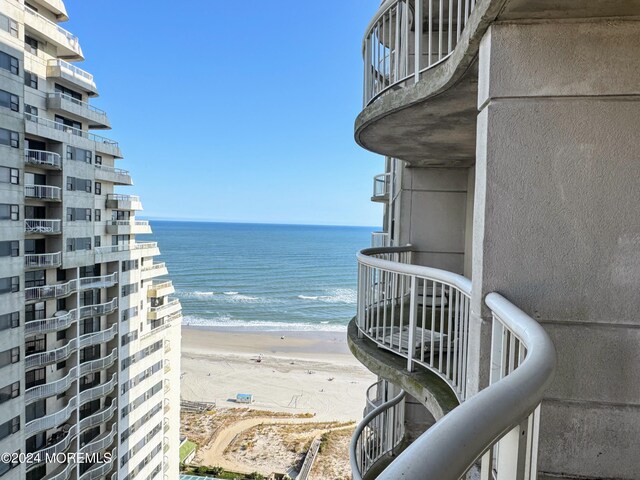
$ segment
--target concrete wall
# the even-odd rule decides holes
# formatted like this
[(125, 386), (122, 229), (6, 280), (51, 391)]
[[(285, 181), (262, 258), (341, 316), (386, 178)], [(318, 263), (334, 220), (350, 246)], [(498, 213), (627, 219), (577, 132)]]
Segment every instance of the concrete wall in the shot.
[[(473, 251), (473, 330), (476, 353), (486, 341), (490, 315), (481, 302), (488, 291), (500, 292), (543, 324), (555, 343), (559, 360), (559, 371), (543, 405), (539, 458), (539, 466), (544, 478), (640, 479), (640, 388), (637, 380), (640, 376), (640, 214), (640, 144), (637, 131), (640, 124), (640, 22), (627, 21), (494, 24), (483, 38), (480, 54), (479, 106)], [(469, 371), (475, 387), (486, 382), (486, 373), (476, 368)]]

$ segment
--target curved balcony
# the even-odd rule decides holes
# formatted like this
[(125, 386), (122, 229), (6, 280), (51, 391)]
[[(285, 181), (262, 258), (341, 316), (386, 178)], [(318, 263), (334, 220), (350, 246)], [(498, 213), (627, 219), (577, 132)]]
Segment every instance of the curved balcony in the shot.
[(34, 401), (60, 394), (66, 391), (77, 379), (78, 366), (71, 368), (66, 376), (58, 380), (41, 385), (36, 386), (26, 390), (25, 393), (25, 402), (30, 403)]
[(79, 425), (79, 431), (81, 432), (88, 428), (90, 428), (103, 423), (112, 418), (117, 410), (117, 404), (114, 399), (109, 406), (104, 408), (84, 419), (80, 420)]
[(117, 185), (133, 185), (133, 182), (130, 173), (126, 170), (99, 164), (95, 164), (95, 176), (96, 180), (106, 181), (113, 183)]
[(61, 233), (61, 219), (25, 219), (25, 233), (30, 234), (57, 235)]
[(66, 407), (52, 414), (35, 419), (25, 425), (25, 435), (29, 436), (40, 432), (52, 429), (66, 422), (76, 410), (77, 406), (77, 397), (73, 397), (69, 401)]
[(49, 480), (66, 480), (70, 479), (72, 474), (77, 468), (77, 464), (73, 463), (69, 463), (58, 471), (53, 473), (49, 478)]
[(47, 42), (55, 46), (57, 50), (57, 56), (60, 58), (65, 58), (73, 60), (83, 60), (84, 58), (79, 43), (78, 37), (68, 31), (56, 23), (50, 20), (28, 6), (25, 5), (24, 9), (25, 13), (24, 20), (25, 26), (42, 36), (46, 37)]
[(83, 348), (91, 346), (110, 341), (117, 335), (118, 324), (116, 323), (109, 328), (98, 332), (90, 333), (80, 336), (79, 339), (78, 348)]
[(80, 289), (108, 288), (114, 286), (118, 281), (118, 272), (112, 274), (92, 277), (87, 277), (71, 280), (63, 284), (50, 285), (37, 287), (33, 287), (25, 289), (25, 300), (41, 300), (51, 298), (61, 298), (69, 295)]
[(145, 266), (141, 268), (141, 279), (145, 280), (159, 276), (167, 275), (168, 273), (165, 262), (157, 262), (159, 263), (154, 263), (150, 265)]
[(117, 424), (114, 424), (111, 429), (111, 430), (104, 432), (97, 437), (89, 443), (80, 448), (80, 453), (85, 454), (97, 453), (98, 452), (105, 449), (107, 447), (112, 443), (117, 433)]
[(109, 367), (114, 364), (117, 358), (117, 348), (114, 348), (110, 354), (104, 357), (94, 360), (83, 363), (80, 366), (79, 374), (80, 376), (95, 372)]
[(462, 167), (474, 164), (477, 105), (477, 70), (475, 63), (482, 35), (500, 12), (496, 2), (484, 2), (444, 0), (385, 0), (365, 31), (362, 48), (364, 63), (364, 109), (356, 120), (355, 139), (362, 147), (380, 154), (396, 157), (414, 166), (441, 166)]
[(49, 333), (61, 330), (67, 328), (76, 321), (76, 311), (75, 309), (59, 316), (41, 320), (30, 321), (25, 323), (25, 334), (28, 335)]
[(89, 96), (97, 96), (98, 92), (93, 75), (74, 65), (61, 59), (50, 59), (47, 64), (47, 78), (51, 78), (63, 80), (64, 82), (73, 86), (78, 87), (87, 92)]
[(373, 194), (371, 198), (373, 202), (389, 202), (390, 187), (391, 173), (386, 173), (384, 174), (380, 174), (375, 176), (373, 180)]
[(61, 156), (57, 153), (46, 151), (31, 149), (25, 149), (25, 164), (47, 169), (60, 170), (62, 166)]
[[(485, 301), (493, 314), (493, 327), (490, 365), (491, 377), (490, 386), (475, 395), (466, 397), (466, 368), (468, 357), (468, 341), (470, 282), (463, 277), (445, 271), (408, 264), (408, 248), (366, 249), (358, 255), (359, 269), (357, 335), (367, 339), (406, 363), (407, 370), (422, 368), (439, 377), (453, 392), (460, 403), (415, 441), (376, 478), (387, 480), (402, 478), (427, 478), (460, 479), (481, 459), (480, 478), (495, 478), (499, 480), (523, 480), (536, 477), (539, 405), (554, 373), (556, 360), (553, 344), (544, 330), (538, 323), (498, 294), (490, 293)], [(360, 465), (355, 463), (354, 478), (358, 478)]]
[(72, 442), (75, 440), (77, 432), (77, 425), (73, 425), (64, 437), (56, 443), (52, 445), (46, 447), (36, 452), (38, 455), (35, 457), (41, 459), (41, 462), (31, 464), (27, 467), (27, 471), (34, 469), (36, 465), (45, 461), (47, 457), (51, 457), (64, 452), (68, 449)]
[(43, 185), (25, 185), (25, 197), (38, 199), (48, 201), (53, 201), (57, 202), (61, 201), (61, 188), (55, 186)]
[[(350, 446), (350, 461), (354, 480), (360, 480), (375, 467), (378, 462), (390, 456), (403, 440), (405, 432), (404, 419), (404, 400), (406, 395), (404, 391), (400, 391), (400, 393), (390, 400), (375, 407), (366, 415), (353, 434)], [(371, 385), (377, 388), (378, 384)]]
[(25, 368), (41, 367), (53, 363), (57, 363), (67, 359), (77, 348), (77, 339), (74, 338), (67, 344), (57, 349), (30, 355), (25, 358)]
[(24, 256), (25, 262), (25, 268), (29, 269), (42, 268), (56, 268), (61, 266), (61, 260), (62, 256), (61, 252), (54, 252), (56, 253), (32, 254), (27, 254)]
[(80, 392), (79, 396), (79, 400), (80, 404), (83, 404), (101, 397), (105, 395), (113, 390), (117, 383), (116, 373), (114, 373), (109, 381), (103, 384), (93, 388)]
[[(117, 456), (116, 453), (116, 449), (114, 448), (111, 453), (111, 459), (107, 462), (97, 464), (92, 467), (84, 473), (80, 475), (79, 480), (95, 480), (99, 478), (105, 478), (109, 471), (114, 467)], [(117, 478), (117, 471), (111, 478)]]
[(118, 298), (114, 297), (111, 301), (105, 303), (80, 307), (80, 319), (107, 315), (114, 312), (117, 308), (118, 304)]
[(148, 234), (152, 233), (150, 226), (148, 221), (134, 220), (114, 220), (106, 223), (106, 233), (113, 235), (125, 235)]
[(168, 299), (167, 303), (154, 307), (150, 307), (147, 314), (147, 318), (150, 320), (157, 320), (180, 311), (181, 307), (179, 299)]

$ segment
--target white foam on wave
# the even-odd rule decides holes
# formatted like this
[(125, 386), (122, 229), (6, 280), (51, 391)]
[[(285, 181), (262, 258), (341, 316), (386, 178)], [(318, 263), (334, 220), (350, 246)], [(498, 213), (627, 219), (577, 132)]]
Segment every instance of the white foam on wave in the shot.
[(226, 291), (228, 292), (223, 292), (224, 295), (239, 295), (239, 292), (231, 291)]
[(236, 319), (228, 315), (221, 315), (211, 318), (205, 318), (193, 316), (184, 316), (182, 324), (188, 326), (216, 327), (233, 328), (242, 328), (260, 331), (315, 331), (338, 332), (345, 332), (347, 328), (346, 325), (330, 324), (327, 322), (320, 322), (320, 324), (316, 324), (297, 322), (288, 323), (284, 322), (258, 321), (248, 321)]
[(178, 297), (183, 298), (212, 298), (219, 301), (238, 303), (271, 303), (272, 300), (262, 297), (257, 297), (240, 294), (239, 292), (231, 291), (224, 292), (204, 291), (183, 291), (178, 293)]
[(338, 288), (336, 289), (327, 290), (327, 295), (310, 296), (304, 295), (298, 295), (297, 299), (306, 300), (318, 301), (326, 303), (332, 303), (357, 304), (357, 291), (353, 289)]

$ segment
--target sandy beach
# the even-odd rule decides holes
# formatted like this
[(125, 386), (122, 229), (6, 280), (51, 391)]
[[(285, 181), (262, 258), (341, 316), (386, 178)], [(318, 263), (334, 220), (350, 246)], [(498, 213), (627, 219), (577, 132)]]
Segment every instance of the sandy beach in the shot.
[(314, 421), (357, 421), (361, 420), (365, 399), (365, 390), (376, 381), (376, 377), (363, 367), (350, 353), (346, 345), (346, 332), (263, 332), (235, 331), (198, 327), (183, 326), (182, 331), (181, 390), (183, 399), (210, 402), (215, 401), (218, 407), (238, 407), (234, 400), (238, 393), (253, 393), (255, 401), (252, 408), (297, 414), (308, 413), (315, 414)]

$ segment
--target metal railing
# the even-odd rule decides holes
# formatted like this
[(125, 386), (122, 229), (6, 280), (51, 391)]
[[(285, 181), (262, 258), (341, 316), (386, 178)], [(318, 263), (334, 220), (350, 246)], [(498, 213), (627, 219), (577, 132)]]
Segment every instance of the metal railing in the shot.
[(26, 113), (25, 114), (25, 119), (31, 122), (64, 132), (68, 134), (78, 136), (87, 139), (96, 143), (101, 143), (115, 146), (116, 147), (118, 146), (118, 142), (112, 140), (93, 133), (70, 126), (64, 124), (56, 121), (41, 117)]
[(82, 319), (92, 317), (107, 315), (113, 312), (117, 309), (118, 303), (118, 298), (114, 297), (111, 301), (100, 304), (90, 305), (80, 307), (80, 318)]
[(25, 149), (25, 163), (33, 165), (42, 166), (48, 166), (60, 169), (62, 164), (60, 155), (56, 153), (52, 152), (39, 150), (29, 149)]
[(56, 253), (32, 254), (27, 254), (24, 256), (26, 268), (52, 268), (57, 267), (61, 265), (61, 260), (62, 256), (61, 252), (54, 252)]
[(72, 472), (74, 472), (77, 468), (77, 464), (75, 463), (68, 463), (65, 467), (56, 474), (54, 474), (50, 478), (50, 480), (68, 480), (71, 476)]
[(412, 371), (416, 365), (427, 368), (443, 379), (461, 402), (465, 398), (466, 380), (466, 366), (469, 322), (471, 282), (463, 276), (442, 270), (409, 264), (411, 256), (411, 247), (367, 248), (358, 254), (359, 271), (357, 324), (360, 335), (367, 337), (383, 348), (407, 359), (407, 370)]
[(32, 287), (25, 289), (25, 300), (32, 300), (63, 297), (69, 295), (77, 290), (79, 283), (80, 290), (96, 288), (107, 288), (115, 285), (118, 281), (118, 272), (112, 274), (92, 277), (86, 277), (78, 279), (74, 279), (62, 284), (41, 286), (37, 287)]
[(80, 366), (79, 374), (83, 375), (107, 368), (115, 362), (117, 358), (117, 347), (112, 350), (113, 351), (109, 355), (101, 358), (83, 363)]
[(77, 340), (74, 338), (67, 344), (57, 349), (30, 355), (25, 357), (25, 367), (27, 368), (38, 367), (53, 363), (57, 363), (66, 359), (77, 349)]
[[(115, 461), (117, 457), (116, 452), (116, 447), (111, 452), (111, 460), (107, 462), (97, 464), (92, 467), (81, 475), (80, 474), (79, 480), (95, 480), (101, 478), (105, 478), (105, 475), (114, 467)], [(113, 480), (117, 478), (117, 472), (110, 478)]]
[(71, 49), (77, 53), (80, 53), (79, 41), (78, 37), (60, 26), (56, 23), (50, 20), (31, 8), (25, 5), (24, 9), (26, 13), (43, 22), (49, 25), (59, 33), (66, 38), (68, 44)]
[(170, 299), (167, 303), (154, 307), (149, 307), (149, 312), (155, 313), (158, 314), (162, 314), (162, 312), (175, 306), (179, 305), (180, 302), (179, 299)]
[(25, 402), (30, 402), (56, 395), (66, 391), (77, 378), (78, 367), (74, 367), (69, 370), (67, 375), (58, 380), (30, 388), (25, 391)]
[(138, 242), (134, 243), (122, 244), (108, 246), (96, 247), (95, 250), (96, 254), (103, 254), (119, 252), (135, 250), (148, 249), (157, 248), (157, 242)]
[(78, 67), (72, 64), (61, 59), (50, 59), (47, 63), (47, 67), (57, 67), (62, 70), (66, 70), (69, 74), (86, 82), (95, 87), (93, 75)]
[(373, 198), (383, 198), (389, 196), (391, 173), (386, 173), (384, 174), (380, 174), (375, 176), (373, 180)]
[(66, 313), (57, 317), (47, 318), (48, 319), (30, 321), (25, 323), (25, 334), (43, 334), (57, 331), (69, 327), (72, 323), (76, 321), (76, 310), (74, 309)]
[(140, 200), (139, 196), (134, 195), (118, 194), (108, 194), (107, 196), (107, 200), (117, 201), (132, 202), (139, 202)]
[(87, 102), (83, 101), (65, 93), (59, 92), (48, 93), (48, 98), (60, 99), (71, 102), (81, 107), (89, 110), (99, 115), (103, 116), (107, 115), (105, 111), (98, 108), (94, 106)]
[[(383, 2), (378, 11), (367, 27), (363, 41), (364, 75), (364, 106), (392, 88), (419, 81), (421, 73), (447, 59), (454, 50), (467, 24), (468, 19), (476, 4), (476, 0), (388, 0)], [(414, 33), (422, 32), (421, 36)]]
[(82, 348), (110, 341), (112, 339), (116, 336), (118, 324), (116, 323), (109, 328), (98, 332), (94, 332), (83, 335), (79, 337), (79, 342), (78, 347)]
[(77, 397), (73, 396), (69, 401), (66, 407), (54, 413), (36, 419), (29, 422), (25, 425), (25, 435), (29, 436), (40, 432), (54, 428), (66, 422), (77, 408)]
[(104, 449), (112, 443), (117, 433), (117, 424), (114, 424), (110, 431), (105, 432), (101, 434), (95, 439), (80, 449), (80, 453), (87, 454), (98, 452)]
[(403, 478), (416, 478), (461, 479), (481, 459), (479, 478), (501, 480), (529, 480), (537, 478), (537, 450), (539, 430), (540, 402), (553, 377), (556, 364), (556, 353), (552, 342), (546, 332), (537, 322), (497, 293), (490, 293), (485, 300), (493, 315), (493, 320), (490, 386), (468, 399), (440, 420), (406, 449), (378, 478), (384, 480)]
[(164, 262), (157, 262), (159, 263), (154, 263), (151, 265), (145, 266), (141, 268), (142, 273), (143, 272), (149, 272), (154, 270), (165, 269), (166, 267), (166, 263)]
[[(405, 433), (404, 420), (404, 406), (405, 392), (401, 391), (397, 395), (388, 401), (372, 409), (358, 426), (353, 434), (350, 446), (350, 458), (353, 480), (361, 480), (376, 463), (384, 457), (392, 453), (397, 446), (402, 442)], [(422, 478), (433, 478), (431, 477), (419, 477)]]
[[(76, 437), (77, 431), (77, 425), (73, 425), (69, 430), (64, 438), (57, 443), (53, 445), (44, 448), (36, 452), (36, 453), (40, 454), (35, 457), (41, 459), (40, 463), (44, 462), (47, 457), (54, 456), (65, 451)], [(34, 468), (38, 463), (34, 463), (27, 466), (27, 470)]]
[(116, 373), (114, 373), (109, 381), (101, 385), (80, 392), (79, 397), (80, 404), (96, 399), (103, 396), (113, 390), (117, 382)]
[(25, 185), (25, 195), (26, 197), (57, 201), (61, 201), (61, 191), (62, 191), (60, 187), (45, 185)]
[(25, 219), (25, 231), (28, 233), (55, 234), (61, 233), (61, 219)]
[(95, 164), (95, 168), (102, 171), (117, 174), (117, 175), (130, 176), (130, 172), (126, 170), (109, 166), (99, 164)]
[(390, 237), (389, 233), (380, 231), (378, 232), (371, 232), (371, 248), (379, 248), (386, 247), (390, 246)]
[(112, 418), (117, 409), (117, 405), (115, 400), (112, 400), (110, 405), (83, 419), (79, 423), (79, 429), (81, 432), (86, 429), (102, 423)]

